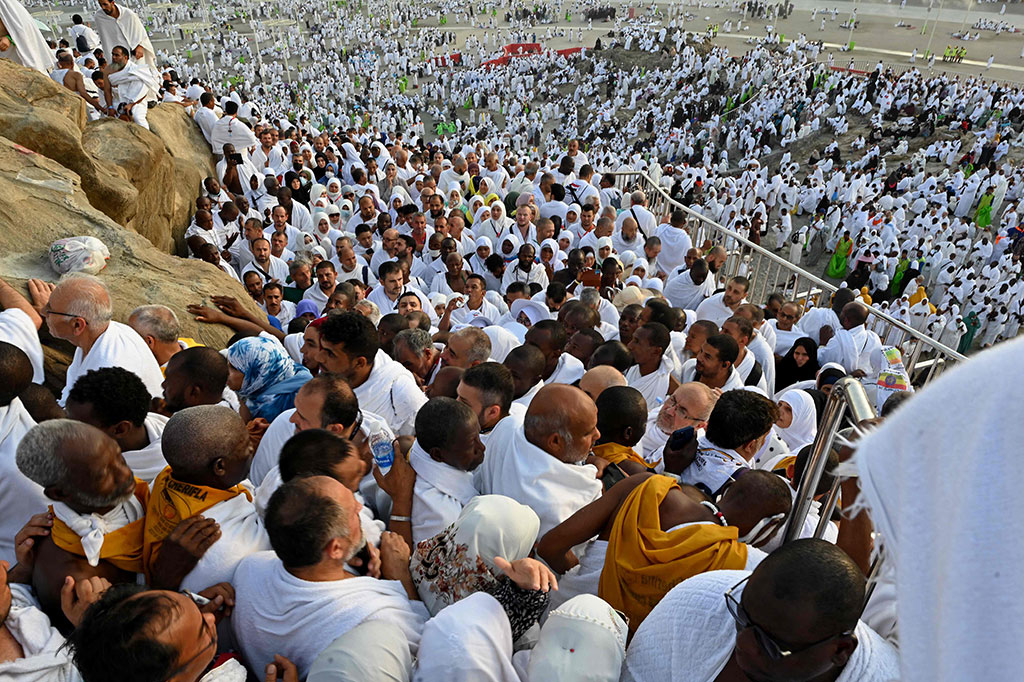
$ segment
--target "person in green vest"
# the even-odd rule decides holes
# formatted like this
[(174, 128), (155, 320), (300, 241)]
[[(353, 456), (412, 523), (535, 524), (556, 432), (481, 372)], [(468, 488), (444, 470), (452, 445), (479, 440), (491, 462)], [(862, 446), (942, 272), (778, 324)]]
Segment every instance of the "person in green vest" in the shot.
[(900, 257), (890, 288), (891, 296), (898, 297), (902, 288), (901, 284), (909, 268), (910, 261), (906, 250), (902, 250)]
[(975, 215), (975, 221), (979, 228), (988, 228), (992, 222), (992, 206), (994, 198), (994, 187), (989, 187), (979, 201), (978, 208)]
[(827, 276), (834, 279), (841, 279), (846, 276), (847, 268), (847, 260), (853, 249), (853, 242), (849, 231), (845, 231), (838, 243), (826, 271)]
[(964, 322), (967, 328), (967, 332), (962, 336), (958, 345), (957, 351), (962, 354), (966, 354), (970, 349), (973, 343), (974, 338), (980, 327), (981, 323), (978, 317), (977, 311), (971, 311), (964, 320)]

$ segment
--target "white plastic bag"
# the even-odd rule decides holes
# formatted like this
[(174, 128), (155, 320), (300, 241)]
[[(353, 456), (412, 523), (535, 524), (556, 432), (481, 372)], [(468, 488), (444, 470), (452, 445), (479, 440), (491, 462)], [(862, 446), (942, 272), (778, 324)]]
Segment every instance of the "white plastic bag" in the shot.
[(51, 265), (56, 272), (61, 275), (71, 272), (84, 272), (90, 274), (95, 274), (99, 272), (105, 267), (110, 255), (108, 248), (98, 239), (90, 236), (81, 236), (61, 239), (56, 241), (50, 246), (49, 253)]

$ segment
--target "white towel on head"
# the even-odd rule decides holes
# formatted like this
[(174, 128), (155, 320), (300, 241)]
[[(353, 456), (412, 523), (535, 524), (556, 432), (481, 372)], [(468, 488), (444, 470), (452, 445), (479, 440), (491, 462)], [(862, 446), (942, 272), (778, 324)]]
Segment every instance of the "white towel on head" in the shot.
[(864, 500), (881, 539), (885, 561), (894, 564), (903, 680), (911, 681), (996, 680), (1020, 679), (1019, 650), (1024, 631), (1024, 576), (1018, 568), (1024, 563), (1024, 546), (1015, 536), (1024, 521), (1024, 460), (1019, 455), (1024, 423), (1007, 412), (1024, 399), (1024, 341), (1018, 340), (1000, 345), (956, 367), (913, 397), (864, 440), (854, 456)]
[(424, 628), (417, 669), (412, 682), (520, 682), (520, 678), (512, 664), (512, 633), (508, 618), (501, 605), (493, 596), (484, 592), (478, 592), (441, 610)]

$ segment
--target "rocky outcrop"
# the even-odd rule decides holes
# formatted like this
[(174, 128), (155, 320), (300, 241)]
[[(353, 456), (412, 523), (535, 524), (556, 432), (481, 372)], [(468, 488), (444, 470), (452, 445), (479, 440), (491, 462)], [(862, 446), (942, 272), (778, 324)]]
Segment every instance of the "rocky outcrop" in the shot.
[(77, 174), (90, 204), (120, 225), (145, 237), (157, 248), (168, 253), (184, 253), (183, 234), (191, 218), (194, 197), (198, 194), (202, 179), (213, 171), (212, 157), (201, 133), (179, 105), (159, 105), (148, 114), (152, 132), (130, 123), (107, 118), (87, 123), (85, 104), (80, 97), (38, 73), (0, 59), (0, 135), (53, 160)]
[[(115, 306), (115, 319), (125, 321), (133, 308), (144, 303), (159, 303), (169, 306), (178, 314), (185, 335), (217, 348), (222, 348), (233, 333), (227, 327), (196, 323), (185, 309), (188, 304), (208, 301), (213, 294), (231, 294), (255, 311), (255, 306), (238, 283), (213, 265), (164, 253), (136, 232), (122, 228), (90, 204), (78, 175), (45, 156), (0, 136), (0, 252), (0, 275), (25, 293), (24, 281), (33, 277), (55, 282), (56, 276), (49, 264), (47, 247), (55, 240), (72, 236), (89, 235), (99, 238), (109, 248), (111, 255), (108, 265), (99, 275), (110, 290)], [(67, 344), (46, 338), (44, 325), (44, 339), (48, 374), (63, 378), (62, 368), (70, 357)]]

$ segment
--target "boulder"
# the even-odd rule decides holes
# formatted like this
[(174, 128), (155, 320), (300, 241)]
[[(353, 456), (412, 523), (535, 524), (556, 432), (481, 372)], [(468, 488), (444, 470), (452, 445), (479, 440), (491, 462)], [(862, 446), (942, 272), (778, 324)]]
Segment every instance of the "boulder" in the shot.
[[(240, 284), (212, 264), (165, 254), (136, 232), (122, 228), (90, 204), (77, 174), (46, 157), (0, 136), (0, 226), (0, 275), (27, 295), (25, 281), (33, 277), (55, 282), (57, 277), (48, 262), (48, 246), (55, 240), (66, 237), (88, 235), (98, 238), (108, 247), (112, 256), (107, 266), (99, 275), (112, 293), (115, 320), (126, 321), (131, 310), (141, 304), (160, 303), (174, 309), (182, 324), (182, 333), (212, 347), (222, 348), (233, 332), (224, 326), (197, 323), (186, 311), (187, 304), (208, 301), (211, 294), (233, 295), (255, 313), (257, 309)], [(60, 388), (64, 374), (62, 369), (70, 360), (69, 346), (47, 337), (44, 326), (43, 332), (48, 378), (53, 388)]]
[(152, 133), (132, 123), (109, 118), (88, 122), (85, 103), (79, 96), (39, 73), (0, 59), (0, 129), (5, 137), (53, 160), (77, 174), (90, 203), (120, 225), (143, 235), (163, 252), (184, 254), (183, 234), (189, 222), (202, 179), (213, 171), (213, 160), (202, 134), (180, 106), (175, 104), (160, 105), (148, 112)]

